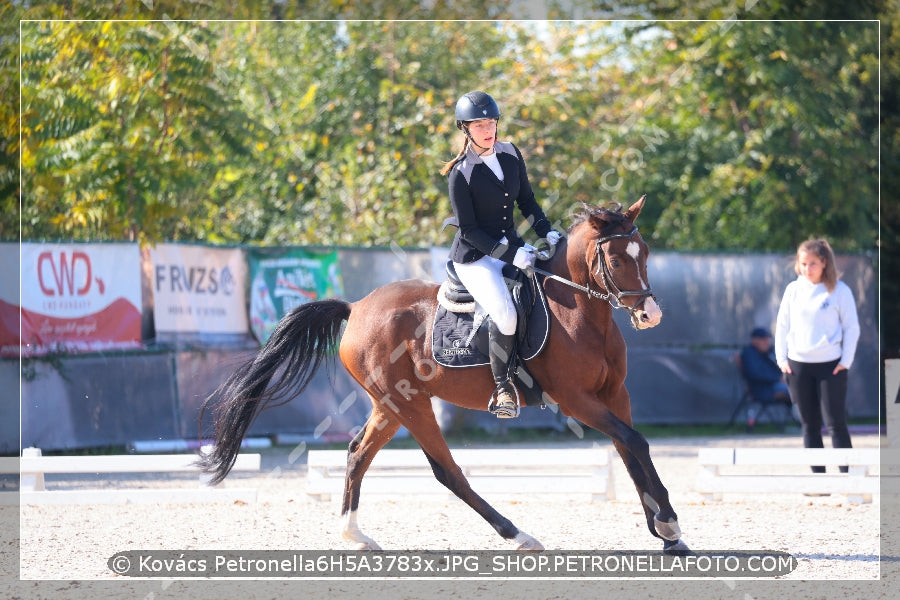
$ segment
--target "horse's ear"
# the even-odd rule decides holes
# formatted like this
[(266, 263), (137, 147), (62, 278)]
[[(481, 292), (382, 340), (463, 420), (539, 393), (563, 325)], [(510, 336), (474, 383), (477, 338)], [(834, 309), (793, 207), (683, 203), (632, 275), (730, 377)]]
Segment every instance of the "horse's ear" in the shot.
[(582, 201), (582, 215), (590, 227), (599, 232), (605, 224), (607, 222), (601, 217), (605, 214), (597, 208)]
[(589, 215), (587, 221), (589, 224), (595, 231), (600, 232), (605, 226), (609, 224), (609, 218), (606, 212), (602, 211), (592, 211), (587, 214)]
[(628, 208), (625, 214), (630, 221), (635, 222), (643, 207), (646, 198), (646, 194), (643, 194), (638, 201)]

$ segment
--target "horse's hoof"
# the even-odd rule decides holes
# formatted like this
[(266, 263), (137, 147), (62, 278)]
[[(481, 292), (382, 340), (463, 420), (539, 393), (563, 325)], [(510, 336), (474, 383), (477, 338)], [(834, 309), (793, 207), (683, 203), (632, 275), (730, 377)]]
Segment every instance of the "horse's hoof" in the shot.
[(363, 542), (359, 543), (356, 547), (356, 551), (382, 551), (382, 549), (376, 542), (369, 540), (371, 541)]
[(679, 526), (677, 520), (672, 520), (668, 522), (661, 521), (656, 517), (654, 517), (654, 524), (656, 532), (665, 540), (672, 541), (676, 541), (680, 539), (682, 534)]
[(519, 543), (516, 549), (517, 551), (530, 552), (536, 552), (543, 551), (544, 549), (543, 545), (537, 540), (531, 536), (522, 532), (520, 532), (514, 540)]
[(680, 539), (675, 541), (668, 541), (664, 542), (663, 553), (669, 555), (678, 555), (676, 556), (692, 555), (693, 553), (687, 545)]

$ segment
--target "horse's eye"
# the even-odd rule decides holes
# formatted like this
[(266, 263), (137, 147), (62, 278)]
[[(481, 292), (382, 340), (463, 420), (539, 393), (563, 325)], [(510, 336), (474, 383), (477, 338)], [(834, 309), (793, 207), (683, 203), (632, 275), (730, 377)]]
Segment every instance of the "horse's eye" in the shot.
[(620, 265), (620, 261), (616, 258), (612, 258), (610, 261), (611, 266), (614, 268), (618, 268)]

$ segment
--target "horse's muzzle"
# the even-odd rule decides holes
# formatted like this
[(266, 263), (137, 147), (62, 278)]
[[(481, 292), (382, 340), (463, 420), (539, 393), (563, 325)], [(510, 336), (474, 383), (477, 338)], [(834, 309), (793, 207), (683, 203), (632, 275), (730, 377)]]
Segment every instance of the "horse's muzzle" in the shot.
[(637, 329), (648, 329), (656, 326), (661, 322), (662, 316), (662, 312), (655, 300), (652, 296), (647, 296), (642, 303), (642, 308), (638, 308), (631, 311), (631, 318), (633, 326)]

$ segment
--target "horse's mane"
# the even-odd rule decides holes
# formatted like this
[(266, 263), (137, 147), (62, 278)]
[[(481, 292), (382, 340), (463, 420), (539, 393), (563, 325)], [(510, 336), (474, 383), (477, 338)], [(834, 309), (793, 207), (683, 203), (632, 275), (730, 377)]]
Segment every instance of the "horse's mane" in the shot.
[(624, 221), (626, 217), (622, 210), (622, 203), (612, 201), (602, 205), (589, 205), (583, 202), (581, 211), (575, 214), (572, 225), (568, 229), (569, 233), (577, 226), (593, 217), (598, 217), (610, 224), (618, 223)]

